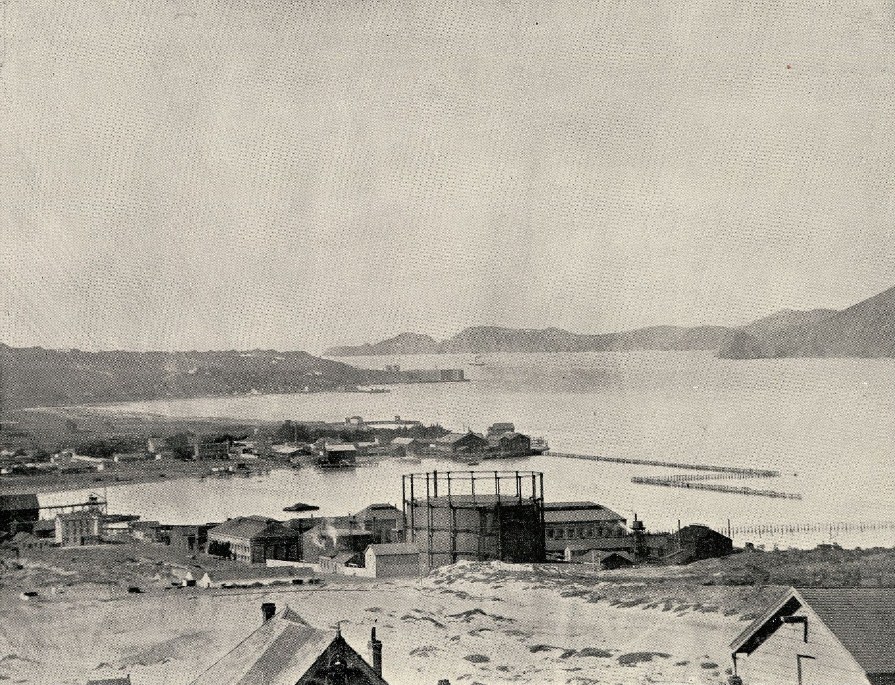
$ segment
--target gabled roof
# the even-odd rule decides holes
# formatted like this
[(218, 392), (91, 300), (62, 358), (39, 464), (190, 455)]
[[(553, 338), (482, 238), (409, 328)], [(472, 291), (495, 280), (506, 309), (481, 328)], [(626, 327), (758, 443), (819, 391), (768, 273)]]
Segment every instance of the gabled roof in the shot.
[(247, 517), (237, 517), (224, 522), (208, 530), (210, 535), (225, 535), (234, 537), (249, 538), (264, 535), (283, 535), (287, 536), (296, 535), (295, 530), (288, 527), (276, 520), (258, 516), (251, 516)]
[(895, 674), (895, 588), (844, 588), (828, 589), (810, 588), (800, 589), (790, 588), (730, 644), (733, 653), (752, 653), (781, 623), (782, 617), (789, 616), (806, 606), (817, 615), (868, 675)]
[(372, 544), (368, 546), (366, 551), (372, 551), (378, 556), (392, 556), (419, 555), (419, 548), (413, 543), (383, 543), (381, 544)]
[(318, 658), (339, 636), (335, 630), (321, 630), (310, 626), (295, 612), (287, 606), (263, 624), (195, 680), (191, 685), (254, 685), (261, 682), (267, 685), (295, 685), (313, 665)]

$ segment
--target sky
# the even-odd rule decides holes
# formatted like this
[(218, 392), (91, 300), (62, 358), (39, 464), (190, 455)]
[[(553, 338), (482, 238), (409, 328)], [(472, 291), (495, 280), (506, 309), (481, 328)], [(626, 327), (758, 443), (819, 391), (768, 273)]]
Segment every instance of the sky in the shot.
[(0, 341), (11, 345), (93, 349), (305, 349), (373, 341), (409, 330), (446, 338), (467, 326), (556, 327), (589, 334), (658, 324), (741, 324), (783, 308), (845, 307), (895, 284), (895, 6), (890, 2), (670, 1), (520, 2), (132, 0), (27, 2), (8, 0), (0, 7)]

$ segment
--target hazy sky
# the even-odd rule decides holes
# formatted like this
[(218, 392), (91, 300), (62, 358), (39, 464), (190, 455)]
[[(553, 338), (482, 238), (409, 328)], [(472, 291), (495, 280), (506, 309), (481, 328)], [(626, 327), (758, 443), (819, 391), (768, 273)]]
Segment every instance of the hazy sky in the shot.
[(320, 350), (329, 344), (364, 342), (412, 329), (444, 338), (469, 325), (558, 326), (581, 332), (611, 331), (655, 324), (739, 324), (784, 307), (846, 306), (895, 284), (895, 8), (884, 2), (724, 2), (396, 2), (55, 0), (48, 2), (7, 0), (2, 6), (0, 90), (1, 341), (55, 347), (159, 349), (264, 348)]

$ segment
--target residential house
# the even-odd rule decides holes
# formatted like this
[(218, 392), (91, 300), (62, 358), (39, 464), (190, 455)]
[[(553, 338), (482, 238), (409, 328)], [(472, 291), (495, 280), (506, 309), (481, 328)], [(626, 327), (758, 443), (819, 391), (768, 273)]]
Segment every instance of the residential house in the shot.
[(301, 541), (297, 531), (277, 520), (260, 516), (250, 516), (230, 519), (208, 530), (208, 544), (210, 550), (212, 541), (229, 547), (231, 558), (247, 563), (265, 563), (267, 559), (294, 561), (300, 560), (301, 550)]
[(470, 431), (466, 433), (449, 433), (435, 440), (432, 446), (434, 450), (451, 454), (452, 455), (480, 455), (485, 453), (489, 447), (489, 443), (484, 437), (479, 434)]
[[(586, 549), (600, 550), (605, 549), (618, 549), (614, 542), (607, 548), (594, 541), (627, 537), (626, 519), (609, 508), (591, 501), (545, 502), (544, 509), (546, 551), (550, 553), (564, 552), (569, 543), (585, 541)], [(633, 541), (625, 540), (625, 549), (631, 547)]]
[(738, 680), (745, 685), (891, 685), (895, 682), (895, 588), (869, 588), (801, 589), (790, 588), (771, 604), (731, 643), (733, 666)]
[(22, 530), (32, 530), (33, 524), (39, 520), (39, 506), (37, 494), (11, 494), (9, 495), (0, 495), (0, 538), (5, 534), (12, 535)]
[(104, 525), (104, 515), (98, 512), (89, 510), (83, 510), (57, 515), (55, 521), (55, 541), (61, 546), (80, 546), (98, 544), (105, 532)]
[(371, 577), (379, 578), (402, 577), (417, 577), (420, 572), (420, 554), (416, 545), (412, 543), (388, 543), (368, 545), (364, 555), (364, 565)]
[(339, 630), (324, 630), (312, 627), (288, 606), (276, 613), (273, 603), (264, 603), (262, 607), (263, 624), (233, 648), (226, 651), (219, 660), (193, 681), (191, 685), (242, 685), (250, 683), (266, 683), (270, 685), (317, 685), (321, 684), (360, 685), (389, 685), (382, 677), (382, 643), (377, 639), (374, 627), (370, 639), (371, 663), (367, 663), (346, 641)]
[(191, 436), (190, 442), (190, 446), (193, 452), (193, 459), (198, 461), (203, 460), (228, 460), (231, 443), (229, 439), (216, 440), (198, 436)]

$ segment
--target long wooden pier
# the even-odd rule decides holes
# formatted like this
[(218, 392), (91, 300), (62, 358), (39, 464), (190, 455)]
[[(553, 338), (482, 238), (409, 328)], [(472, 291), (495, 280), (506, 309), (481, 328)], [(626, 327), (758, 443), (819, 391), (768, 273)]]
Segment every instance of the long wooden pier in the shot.
[(608, 456), (564, 453), (555, 452), (551, 450), (546, 454), (557, 457), (588, 460), (612, 463), (669, 468), (707, 472), (722, 475), (716, 476), (717, 480), (724, 477), (737, 478), (771, 478), (780, 476), (780, 472), (775, 470), (759, 469), (744, 467), (713, 465), (705, 465), (649, 459), (606, 457)]

